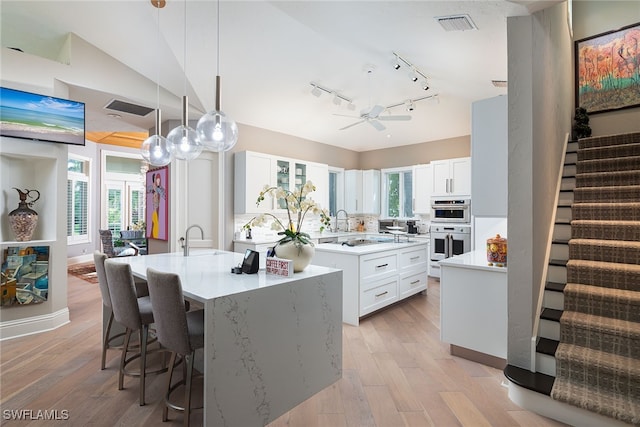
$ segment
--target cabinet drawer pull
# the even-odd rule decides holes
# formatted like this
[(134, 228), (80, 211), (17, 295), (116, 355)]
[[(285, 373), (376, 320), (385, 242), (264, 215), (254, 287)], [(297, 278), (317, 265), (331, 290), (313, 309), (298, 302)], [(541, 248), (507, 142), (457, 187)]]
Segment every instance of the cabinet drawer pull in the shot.
[(384, 263), (386, 264), (377, 265), (376, 268), (384, 268), (388, 266), (388, 263)]
[(375, 297), (377, 298), (385, 295), (388, 294), (388, 291), (385, 291), (379, 294), (376, 294)]
[(420, 283), (420, 280), (419, 279), (411, 282), (410, 281), (410, 285), (414, 285)]
[(416, 260), (420, 258), (420, 256), (414, 256), (416, 257), (411, 257), (410, 260)]

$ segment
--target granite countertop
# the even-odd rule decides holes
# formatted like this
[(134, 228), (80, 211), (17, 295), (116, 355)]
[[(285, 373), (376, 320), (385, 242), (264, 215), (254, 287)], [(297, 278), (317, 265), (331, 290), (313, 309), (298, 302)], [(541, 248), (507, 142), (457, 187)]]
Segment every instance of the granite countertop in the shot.
[[(333, 232), (323, 231), (322, 233), (318, 232), (309, 232), (311, 239), (326, 239), (337, 238), (343, 240), (351, 237), (354, 238), (363, 238), (366, 236), (373, 236), (393, 238), (393, 235), (389, 234), (368, 231), (360, 232), (353, 231), (347, 232), (342, 231), (340, 232)], [(251, 239), (246, 239), (243, 232), (243, 237), (234, 240), (234, 242), (245, 243), (251, 243), (256, 245), (274, 243), (278, 241), (281, 237), (275, 234), (271, 235), (261, 235), (255, 236)], [(411, 235), (410, 238), (412, 239), (429, 240), (429, 233), (425, 234)]]
[(439, 261), (439, 265), (442, 267), (455, 267), (472, 269), (489, 271), (507, 273), (507, 267), (489, 266), (488, 264), (486, 252), (485, 250), (476, 250), (455, 256)]
[(315, 245), (316, 252), (328, 252), (352, 255), (363, 255), (367, 254), (394, 250), (420, 246), (427, 246), (428, 241), (424, 239), (416, 239), (412, 238), (406, 241), (406, 236), (400, 243), (392, 242), (384, 242), (354, 246), (343, 245), (340, 243), (324, 243)]

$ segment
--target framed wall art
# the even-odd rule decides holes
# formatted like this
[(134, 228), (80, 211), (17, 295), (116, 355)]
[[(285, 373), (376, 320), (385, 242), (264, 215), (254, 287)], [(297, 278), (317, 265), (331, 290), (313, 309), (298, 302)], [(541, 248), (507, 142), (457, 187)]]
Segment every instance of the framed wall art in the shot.
[(576, 93), (576, 107), (583, 107), (590, 114), (640, 106), (640, 22), (618, 29), (575, 41)]
[(0, 276), (0, 304), (1, 308), (37, 304), (47, 301), (49, 289), (49, 246), (13, 246), (5, 248), (2, 252), (2, 258)]
[(168, 204), (169, 200), (168, 187), (169, 171), (167, 166), (148, 171), (146, 175), (146, 236), (151, 239), (168, 240)]

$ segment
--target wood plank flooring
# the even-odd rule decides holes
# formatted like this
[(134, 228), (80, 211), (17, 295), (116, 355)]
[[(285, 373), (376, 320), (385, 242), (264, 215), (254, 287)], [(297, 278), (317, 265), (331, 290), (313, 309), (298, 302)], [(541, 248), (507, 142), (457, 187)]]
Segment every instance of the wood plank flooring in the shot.
[[(450, 355), (448, 345), (439, 341), (439, 282), (430, 278), (428, 295), (418, 295), (363, 320), (359, 327), (343, 325), (343, 378), (274, 421), (268, 426), (333, 427), (347, 426), (358, 427), (443, 427), (455, 426), (476, 427), (489, 426), (556, 427), (562, 424), (521, 409), (509, 400), (502, 371)], [(147, 406), (138, 406), (138, 379), (125, 378), (125, 390), (117, 391), (117, 370), (119, 351), (109, 350), (106, 370), (100, 371), (101, 302), (98, 286), (68, 275), (68, 301), (71, 323), (53, 331), (0, 342), (0, 425), (5, 426), (137, 426), (182, 425), (182, 415), (170, 411), (170, 422), (162, 424), (160, 399), (163, 377), (152, 377), (147, 382)], [(34, 418), (41, 411), (57, 411), (58, 417), (66, 420), (36, 420), (18, 421), (10, 419), (11, 410), (30, 410)], [(202, 425), (202, 411), (196, 411), (192, 418), (192, 425)]]

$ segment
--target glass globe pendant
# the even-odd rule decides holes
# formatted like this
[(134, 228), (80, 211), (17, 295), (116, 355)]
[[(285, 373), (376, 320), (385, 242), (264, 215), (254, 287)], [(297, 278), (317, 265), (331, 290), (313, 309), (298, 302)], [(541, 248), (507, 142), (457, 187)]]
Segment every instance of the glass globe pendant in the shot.
[(160, 109), (156, 109), (156, 127), (157, 133), (144, 140), (141, 147), (141, 155), (151, 166), (165, 166), (171, 162), (173, 155), (172, 144), (168, 142), (166, 138), (160, 136), (160, 125), (161, 121), (160, 116), (161, 116)]
[(227, 151), (234, 147), (237, 142), (238, 136), (238, 128), (236, 123), (230, 118), (226, 116), (224, 112), (220, 111), (220, 75), (216, 76), (216, 109), (202, 116), (197, 124), (196, 130), (198, 138), (203, 147), (211, 151), (218, 152)]
[(198, 157), (202, 151), (203, 147), (198, 138), (197, 132), (192, 128), (188, 126), (188, 100), (186, 94), (183, 98), (183, 110), (182, 125), (179, 126), (170, 131), (167, 137), (168, 142), (171, 144), (174, 156), (178, 159), (185, 160), (192, 160)]

